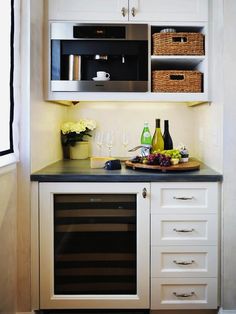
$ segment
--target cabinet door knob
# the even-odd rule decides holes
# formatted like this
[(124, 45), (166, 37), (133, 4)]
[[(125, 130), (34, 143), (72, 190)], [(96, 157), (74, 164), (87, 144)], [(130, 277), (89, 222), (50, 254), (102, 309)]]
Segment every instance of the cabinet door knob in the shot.
[(136, 14), (136, 10), (135, 7), (133, 7), (132, 6), (131, 13), (134, 18)]
[(126, 11), (125, 7), (122, 7), (121, 12), (123, 17), (125, 17), (126, 13)]
[(143, 188), (143, 190), (142, 194), (143, 198), (146, 198), (147, 196), (147, 189), (145, 188)]

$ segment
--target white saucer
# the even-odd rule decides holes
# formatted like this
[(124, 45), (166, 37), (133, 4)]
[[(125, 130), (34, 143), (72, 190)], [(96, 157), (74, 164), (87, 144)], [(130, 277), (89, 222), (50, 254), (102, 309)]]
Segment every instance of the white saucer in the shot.
[(96, 81), (107, 81), (111, 79), (108, 77), (105, 78), (93, 77), (93, 80)]

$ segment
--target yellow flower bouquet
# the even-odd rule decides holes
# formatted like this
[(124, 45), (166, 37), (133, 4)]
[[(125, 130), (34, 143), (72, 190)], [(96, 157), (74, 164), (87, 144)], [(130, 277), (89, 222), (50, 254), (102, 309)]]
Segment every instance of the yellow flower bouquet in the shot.
[(94, 120), (82, 119), (78, 120), (80, 121), (74, 122), (66, 122), (62, 124), (61, 129), (61, 141), (63, 146), (74, 146), (77, 142), (81, 142), (86, 140), (86, 137), (90, 137), (93, 135), (89, 134), (96, 128), (96, 123)]

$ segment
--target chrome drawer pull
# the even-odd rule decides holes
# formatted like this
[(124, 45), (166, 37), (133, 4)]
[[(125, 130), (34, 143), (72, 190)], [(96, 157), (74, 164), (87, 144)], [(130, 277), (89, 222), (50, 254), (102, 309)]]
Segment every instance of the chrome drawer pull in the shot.
[(173, 296), (174, 295), (177, 297), (186, 298), (191, 297), (196, 293), (192, 292), (189, 294), (185, 293), (187, 294), (184, 293), (180, 294), (178, 294), (175, 292), (173, 292)]
[(191, 228), (193, 229), (178, 229), (174, 228), (173, 231), (181, 233), (190, 233), (194, 231), (196, 229)]
[(126, 11), (125, 7), (122, 7), (121, 12), (123, 17), (125, 17), (126, 13)]
[(184, 200), (182, 201), (189, 200), (193, 200), (194, 199), (193, 195), (192, 197), (178, 197), (174, 196), (173, 199), (178, 200)]
[(175, 260), (172, 262), (178, 265), (184, 265), (184, 266), (188, 265), (192, 265), (195, 261), (194, 260), (188, 261), (181, 261), (179, 262)]

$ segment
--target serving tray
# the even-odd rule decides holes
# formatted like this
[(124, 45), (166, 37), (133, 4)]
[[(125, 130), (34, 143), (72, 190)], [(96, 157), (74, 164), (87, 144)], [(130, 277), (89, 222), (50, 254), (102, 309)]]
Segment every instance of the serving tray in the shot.
[(172, 165), (167, 167), (163, 166), (155, 165), (150, 165), (139, 163), (132, 163), (132, 162), (128, 160), (124, 162), (126, 166), (133, 169), (134, 170), (138, 169), (155, 170), (164, 172), (171, 171), (184, 171), (199, 170), (200, 168), (200, 163), (197, 161), (191, 161), (191, 160), (187, 162), (176, 164), (178, 165)]

